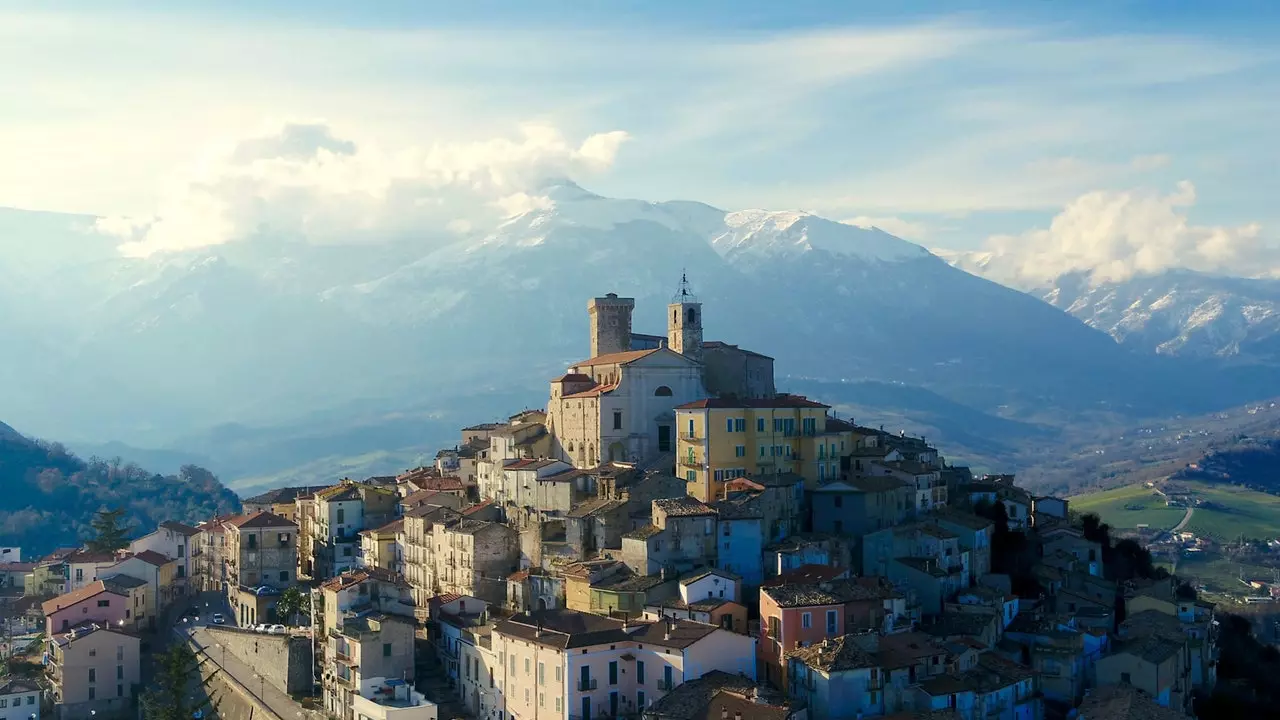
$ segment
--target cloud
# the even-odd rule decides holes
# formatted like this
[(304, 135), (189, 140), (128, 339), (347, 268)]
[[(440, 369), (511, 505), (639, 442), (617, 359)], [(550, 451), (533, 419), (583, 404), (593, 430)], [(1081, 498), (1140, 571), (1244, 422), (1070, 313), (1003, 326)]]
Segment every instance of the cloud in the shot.
[(1085, 272), (1094, 283), (1119, 281), (1176, 268), (1244, 276), (1259, 276), (1273, 273), (1280, 265), (1280, 254), (1262, 239), (1260, 224), (1236, 226), (1194, 225), (1187, 216), (1197, 199), (1196, 188), (1184, 180), (1168, 195), (1148, 190), (1087, 192), (1069, 204), (1054, 218), (1047, 229), (1038, 229), (1019, 235), (997, 235), (988, 239), (985, 252), (979, 254), (985, 275), (1017, 287), (1041, 287), (1066, 273)]
[(522, 125), (518, 136), (388, 149), (342, 137), (324, 122), (288, 122), (271, 131), (225, 145), (210, 152), (175, 193), (165, 199), (153, 217), (138, 218), (115, 216), (98, 220), (96, 230), (122, 239), (120, 250), (131, 257), (186, 250), (243, 240), (261, 232), (325, 243), (358, 242), (411, 234), (425, 238), (480, 231), (509, 216), (548, 205), (546, 199), (536, 195), (536, 189), (546, 178), (584, 175), (609, 170), (628, 135), (624, 130), (592, 134), (576, 145), (554, 127), (536, 124)]

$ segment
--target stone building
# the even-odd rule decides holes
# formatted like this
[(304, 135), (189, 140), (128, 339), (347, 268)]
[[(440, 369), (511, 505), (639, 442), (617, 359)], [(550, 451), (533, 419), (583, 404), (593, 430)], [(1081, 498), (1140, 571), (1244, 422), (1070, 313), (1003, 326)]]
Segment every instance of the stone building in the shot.
[(432, 524), (433, 558), (435, 569), (435, 582), (442, 593), (455, 593), (476, 597), (499, 606), (506, 600), (506, 579), (516, 568), (519, 546), (516, 532), (502, 524), (463, 518), (455, 520), (438, 521)]
[(298, 536), (296, 524), (272, 513), (259, 512), (230, 518), (224, 525), (226, 533), (226, 578), (228, 599), (240, 618), (241, 624), (252, 624), (264, 621), (270, 614), (279, 593), (296, 582)]
[(651, 524), (625, 534), (622, 540), (622, 560), (635, 572), (642, 575), (652, 575), (667, 572), (673, 574), (716, 564), (717, 552), (717, 514), (715, 509), (693, 498), (686, 497), (652, 501)]

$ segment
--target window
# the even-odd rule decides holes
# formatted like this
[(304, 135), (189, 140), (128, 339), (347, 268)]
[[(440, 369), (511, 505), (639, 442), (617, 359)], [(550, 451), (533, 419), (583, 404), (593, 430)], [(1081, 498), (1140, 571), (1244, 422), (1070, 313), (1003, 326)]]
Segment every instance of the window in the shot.
[(843, 533), (843, 522), (840, 520), (835, 520), (833, 524), (833, 529), (836, 534), (840, 534)]
[(562, 699), (559, 697), (555, 697), (555, 709), (556, 713), (560, 713), (562, 710)]
[(531, 659), (526, 657), (524, 660), (524, 670), (526, 675), (530, 674), (532, 670), (531, 663)]
[(745, 432), (745, 418), (736, 418), (734, 421), (734, 432)]
[(88, 681), (91, 683), (96, 682), (96, 668), (88, 668)]
[(837, 631), (837, 611), (833, 610), (828, 610), (826, 613), (826, 631), (828, 635), (835, 635)]
[(645, 692), (642, 690), (637, 692), (637, 709), (643, 710), (645, 707), (646, 698), (645, 697)]
[(252, 550), (257, 548), (257, 536), (253, 534), (247, 535), (247, 543), (248, 549)]
[(618, 666), (617, 661), (610, 661), (608, 668), (609, 685), (617, 685), (618, 679)]
[(842, 508), (843, 497), (837, 493), (833, 498), (833, 506), (837, 508)]
[(290, 537), (290, 533), (280, 533), (278, 536), (278, 541), (281, 546), (287, 547), (289, 545)]
[(77, 568), (75, 572), (76, 581), (81, 581), (84, 579), (83, 570), (82, 568)]
[(669, 397), (673, 395), (671, 388), (664, 386), (659, 386), (655, 391), (654, 395), (661, 397)]
[(8, 704), (8, 700), (6, 699), (0, 699), (0, 708), (6, 708)]
[(539, 707), (545, 707), (545, 694), (542, 692), (538, 692), (538, 703)]
[(123, 661), (124, 657), (124, 645), (117, 645), (117, 661)]
[(391, 657), (392, 653), (392, 643), (383, 643), (382, 650), (382, 657)]
[(766, 446), (764, 445), (760, 445), (759, 448), (759, 456), (761, 457), (765, 457), (766, 453)]
[(288, 583), (289, 575), (288, 571), (281, 571), (279, 574), (279, 581)]
[(807, 612), (803, 612), (801, 617), (802, 621), (802, 628), (808, 629), (812, 627), (812, 622), (811, 613)]
[(697, 481), (697, 475), (695, 470), (686, 470), (686, 482), (693, 483)]
[(730, 433), (734, 432), (734, 418), (726, 418), (726, 432)]
[(637, 661), (636, 672), (637, 683), (643, 685), (645, 682), (645, 662), (641, 660), (642, 661)]
[(723, 521), (721, 524), (722, 530), (722, 534), (727, 537), (731, 535), (731, 523), (727, 521)]
[(622, 411), (613, 411), (613, 429), (618, 430), (622, 429)]
[(757, 418), (756, 428), (757, 432), (763, 433), (765, 430), (765, 418)]
[(117, 665), (117, 673), (116, 675), (117, 679), (124, 679), (124, 669), (123, 665)]
[(124, 695), (123, 688), (123, 684), (118, 684), (117, 687), (117, 697), (123, 697)]
[(92, 700), (96, 699), (96, 688), (91, 686), (88, 689), (88, 700)]
[(345, 523), (345, 508), (339, 507), (336, 514), (336, 523), (341, 524)]
[(669, 691), (673, 686), (673, 667), (667, 664), (664, 668), (664, 680), (665, 686)]
[(110, 606), (110, 599), (102, 599), (97, 601), (97, 607), (102, 608)]
[(768, 618), (768, 630), (770, 637), (776, 640), (780, 637), (780, 619), (776, 616), (772, 616)]
[(554, 678), (555, 677), (555, 682), (560, 683), (562, 680), (562, 669), (558, 664), (555, 668)]
[(537, 665), (537, 681), (539, 685), (545, 685), (545, 667), (544, 663), (540, 662)]

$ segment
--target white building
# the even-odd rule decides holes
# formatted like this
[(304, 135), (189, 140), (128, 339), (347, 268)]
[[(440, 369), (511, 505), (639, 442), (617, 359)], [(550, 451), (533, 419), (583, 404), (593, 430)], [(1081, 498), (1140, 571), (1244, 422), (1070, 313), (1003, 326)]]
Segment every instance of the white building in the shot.
[(117, 561), (115, 554), (107, 552), (97, 553), (86, 551), (78, 551), (67, 558), (67, 580), (65, 589), (67, 593), (82, 588), (98, 580), (101, 572), (115, 565)]
[(20, 679), (11, 679), (6, 681), (0, 681), (0, 717), (11, 717), (17, 720), (39, 720), (41, 716), (40, 709), (40, 701), (41, 689), (37, 684), (31, 681)]
[(438, 720), (438, 711), (436, 704), (427, 700), (423, 694), (413, 689), (411, 684), (401, 679), (371, 678), (362, 681), (360, 692), (352, 698), (354, 720)]
[(201, 533), (199, 529), (177, 522), (167, 521), (160, 524), (156, 530), (131, 542), (129, 548), (130, 553), (137, 554), (149, 549), (175, 561), (174, 578), (174, 585), (177, 592), (185, 595), (188, 591), (188, 579), (192, 576), (195, 569), (192, 559), (192, 553), (196, 548), (196, 537)]
[(755, 679), (755, 639), (705, 624), (687, 621), (628, 622), (570, 610), (553, 610), (517, 615), (496, 625), (490, 639), (500, 667), (494, 668), (496, 684), (505, 700), (507, 718), (514, 720), (559, 718), (581, 720), (641, 712), (676, 686), (717, 669)]

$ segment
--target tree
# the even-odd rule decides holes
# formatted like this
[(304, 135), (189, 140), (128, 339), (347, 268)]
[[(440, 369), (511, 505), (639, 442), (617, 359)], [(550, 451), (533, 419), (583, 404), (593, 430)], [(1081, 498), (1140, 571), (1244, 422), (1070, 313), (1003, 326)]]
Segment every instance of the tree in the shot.
[(208, 695), (208, 687), (213, 678), (212, 673), (206, 678), (201, 677), (201, 662), (186, 643), (178, 643), (156, 658), (156, 675), (151, 686), (141, 697), (144, 720), (192, 720), (199, 712), (201, 716), (211, 716), (217, 709), (218, 703), (211, 701)]
[(130, 528), (124, 524), (124, 508), (100, 509), (91, 523), (93, 535), (87, 542), (88, 549), (92, 552), (114, 552), (128, 546), (128, 535)]
[(285, 620), (291, 625), (297, 625), (299, 615), (309, 615), (309, 599), (296, 586), (285, 589), (276, 605), (276, 610), (278, 617)]

